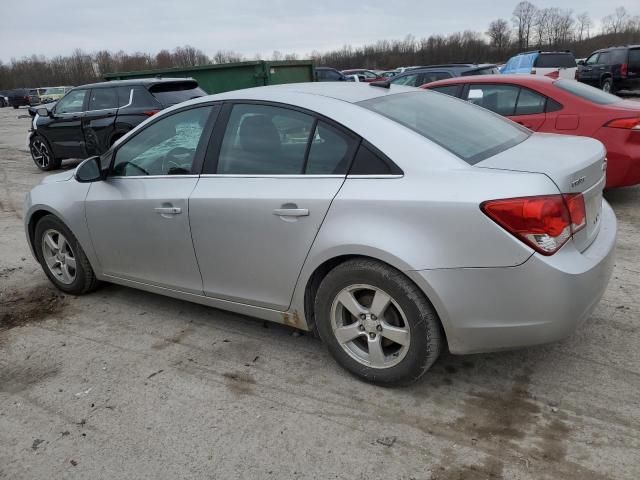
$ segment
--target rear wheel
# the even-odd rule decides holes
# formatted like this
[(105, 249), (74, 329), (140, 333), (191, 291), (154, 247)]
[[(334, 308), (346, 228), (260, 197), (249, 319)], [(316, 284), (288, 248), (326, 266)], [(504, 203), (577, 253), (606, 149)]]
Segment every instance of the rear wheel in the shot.
[(355, 259), (343, 263), (327, 274), (321, 283), (315, 301), (315, 315), (319, 335), (328, 346), (330, 352), (340, 365), (352, 373), (366, 380), (383, 385), (396, 385), (412, 383), (421, 377), (437, 359), (443, 346), (443, 336), (437, 315), (424, 295), (404, 274), (382, 263), (367, 259)]
[(40, 170), (47, 171), (58, 169), (62, 163), (59, 159), (55, 159), (52, 152), (44, 138), (36, 134), (30, 141), (30, 149), (33, 161)]
[(39, 260), (46, 275), (59, 290), (76, 295), (86, 293), (94, 289), (98, 283), (93, 270), (81, 246), (71, 231), (56, 217), (52, 215), (45, 215), (36, 226), (34, 238), (34, 246)]
[(607, 93), (613, 93), (613, 82), (611, 78), (607, 78), (602, 81), (602, 86), (601, 84), (602, 91), (606, 92)]

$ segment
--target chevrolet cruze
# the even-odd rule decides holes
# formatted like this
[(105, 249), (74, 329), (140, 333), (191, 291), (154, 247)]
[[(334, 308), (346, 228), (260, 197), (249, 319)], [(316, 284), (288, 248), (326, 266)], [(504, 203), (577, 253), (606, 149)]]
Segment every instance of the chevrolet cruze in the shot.
[(236, 91), (185, 102), (157, 114), (121, 138), (105, 154), (85, 160), (76, 170), (49, 176), (26, 197), (25, 224), (29, 244), (48, 278), (61, 290), (75, 295), (89, 292), (103, 280), (278, 322), (317, 333), (343, 368), (370, 381), (385, 385), (413, 382), (427, 371), (444, 348), (459, 354), (523, 347), (562, 339), (588, 317), (605, 290), (613, 267), (617, 219), (602, 196), (606, 164), (604, 146), (594, 139), (534, 133), (491, 112), (443, 94), (384, 84), (354, 84), (338, 82), (285, 85)]

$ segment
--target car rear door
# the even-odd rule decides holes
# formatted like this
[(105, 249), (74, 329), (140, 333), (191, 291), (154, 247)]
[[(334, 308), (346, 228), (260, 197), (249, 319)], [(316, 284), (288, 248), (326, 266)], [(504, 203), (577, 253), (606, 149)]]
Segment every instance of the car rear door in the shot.
[(640, 48), (631, 48), (628, 50), (627, 69), (627, 77), (630, 84), (631, 88), (636, 89), (640, 89)]
[(191, 232), (202, 276), (205, 295), (219, 299), (284, 311), (288, 308), (298, 276), (309, 250), (333, 199), (342, 185), (357, 145), (356, 137), (337, 126), (318, 120), (313, 114), (277, 104), (234, 103), (225, 105), (208, 151), (203, 173), (189, 201)]
[(106, 88), (94, 88), (90, 90), (87, 110), (82, 119), (82, 126), (85, 143), (86, 152), (88, 156), (99, 155), (107, 151), (111, 145), (115, 130), (116, 117), (118, 106), (118, 96), (116, 87), (110, 87)]
[(189, 222), (188, 200), (197, 183), (202, 160), (217, 110), (214, 105), (198, 105), (173, 112), (152, 122), (119, 145), (112, 154), (110, 173), (106, 180), (92, 183), (85, 201), (85, 214), (93, 246), (104, 274), (119, 279), (202, 295), (202, 282), (193, 246)]

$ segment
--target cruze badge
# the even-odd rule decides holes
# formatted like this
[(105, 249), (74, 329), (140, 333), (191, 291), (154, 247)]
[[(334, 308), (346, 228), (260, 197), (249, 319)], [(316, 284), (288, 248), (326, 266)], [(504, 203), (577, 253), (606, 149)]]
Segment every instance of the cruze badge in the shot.
[(584, 183), (585, 179), (585, 176), (583, 176), (571, 182), (571, 186), (572, 188)]

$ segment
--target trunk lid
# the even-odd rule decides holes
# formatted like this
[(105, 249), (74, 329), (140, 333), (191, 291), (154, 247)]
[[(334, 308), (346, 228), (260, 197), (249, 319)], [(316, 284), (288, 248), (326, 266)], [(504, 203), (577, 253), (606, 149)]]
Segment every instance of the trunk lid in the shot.
[(604, 146), (596, 140), (590, 138), (561, 135), (536, 133), (531, 135), (527, 140), (514, 147), (478, 163), (475, 167), (544, 174), (554, 182), (560, 193), (566, 194), (575, 193), (582, 193), (585, 202), (586, 214), (586, 226), (574, 235), (574, 242), (581, 252), (586, 249), (595, 238), (599, 230), (602, 204), (602, 194), (605, 183), (605, 174), (606, 166)]

